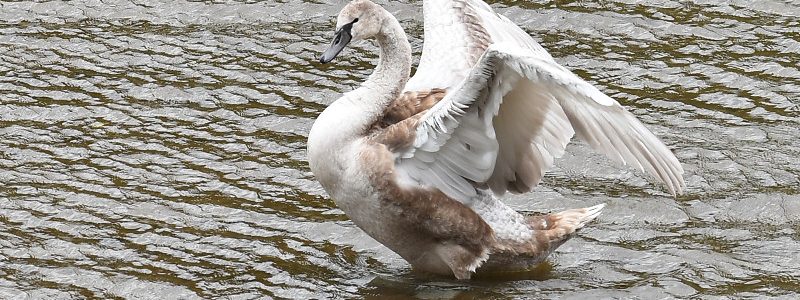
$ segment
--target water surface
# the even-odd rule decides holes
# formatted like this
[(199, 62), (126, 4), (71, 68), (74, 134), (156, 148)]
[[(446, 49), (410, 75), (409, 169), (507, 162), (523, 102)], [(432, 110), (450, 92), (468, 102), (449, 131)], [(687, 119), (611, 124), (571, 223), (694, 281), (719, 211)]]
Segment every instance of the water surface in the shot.
[[(0, 299), (163, 298), (202, 299), (404, 297), (433, 298), (686, 298), (797, 298), (800, 293), (800, 95), (800, 3), (793, 1), (490, 1), (493, 7), (526, 29), (562, 63), (629, 108), (676, 153), (686, 169), (687, 194), (675, 199), (639, 172), (612, 163), (577, 142), (532, 194), (506, 199), (517, 210), (536, 214), (607, 202), (605, 213), (540, 267), (528, 273), (486, 277), (464, 283), (412, 272), (404, 261), (366, 236), (333, 204), (310, 173), (305, 158), (305, 137), (316, 116), (343, 91), (353, 90), (371, 71), (376, 57), (372, 43), (355, 44), (333, 64), (319, 65), (315, 59), (332, 36), (334, 17), (344, 2), (297, 0), (267, 1), (12, 1), (0, 2)], [(408, 32), (416, 53), (422, 48), (421, 1), (379, 1), (396, 14)]]

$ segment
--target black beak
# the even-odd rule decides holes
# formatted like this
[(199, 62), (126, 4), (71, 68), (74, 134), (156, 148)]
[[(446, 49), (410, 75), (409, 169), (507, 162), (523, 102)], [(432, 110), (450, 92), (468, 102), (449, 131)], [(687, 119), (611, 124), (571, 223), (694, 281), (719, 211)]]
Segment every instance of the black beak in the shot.
[(335, 37), (332, 43), (326, 51), (322, 55), (319, 60), (322, 63), (327, 63), (333, 60), (344, 48), (352, 39), (351, 30), (352, 26), (358, 19), (343, 26), (335, 33)]

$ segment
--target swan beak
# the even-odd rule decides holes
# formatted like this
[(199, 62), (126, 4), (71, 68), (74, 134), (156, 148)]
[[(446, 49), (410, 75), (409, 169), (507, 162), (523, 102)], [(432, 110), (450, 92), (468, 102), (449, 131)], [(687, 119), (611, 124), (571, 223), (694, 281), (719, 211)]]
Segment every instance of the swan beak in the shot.
[(333, 60), (344, 48), (351, 40), (352, 36), (350, 31), (352, 27), (352, 23), (348, 26), (344, 26), (335, 33), (335, 37), (333, 41), (329, 47), (322, 55), (319, 59), (320, 63), (327, 63)]

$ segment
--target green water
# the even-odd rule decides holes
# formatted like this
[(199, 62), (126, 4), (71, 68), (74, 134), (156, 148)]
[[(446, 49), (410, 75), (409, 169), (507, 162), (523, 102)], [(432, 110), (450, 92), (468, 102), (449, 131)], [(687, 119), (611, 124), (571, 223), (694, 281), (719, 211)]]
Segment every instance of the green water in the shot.
[[(514, 208), (527, 212), (548, 212), (606, 202), (605, 213), (552, 255), (547, 264), (527, 273), (461, 282), (414, 273), (404, 261), (366, 236), (333, 204), (310, 173), (305, 158), (305, 137), (316, 116), (342, 92), (353, 89), (372, 71), (376, 47), (364, 42), (345, 51), (335, 64), (320, 66), (315, 59), (332, 37), (335, 16), (344, 1), (85, 1), (0, 1), (0, 299), (137, 298), (141, 299), (378, 298), (613, 298), (799, 298), (800, 288), (800, 4), (796, 1), (490, 1), (494, 7), (531, 33), (558, 61), (624, 104), (672, 148), (686, 168), (687, 194), (675, 199), (643, 175), (595, 154), (580, 143), (573, 145), (534, 193), (506, 199)], [(418, 54), (422, 44), (421, 1), (380, 1), (402, 21)]]

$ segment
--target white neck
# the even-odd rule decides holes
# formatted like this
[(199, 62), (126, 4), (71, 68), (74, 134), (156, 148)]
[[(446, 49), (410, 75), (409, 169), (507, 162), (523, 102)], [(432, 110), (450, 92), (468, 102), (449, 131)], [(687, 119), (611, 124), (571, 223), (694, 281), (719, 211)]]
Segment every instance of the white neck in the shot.
[(380, 50), (379, 61), (374, 71), (362, 85), (363, 87), (378, 90), (384, 92), (380, 94), (389, 100), (384, 104), (388, 104), (395, 99), (399, 95), (409, 78), (411, 67), (411, 48), (406, 35), (399, 23), (394, 17), (390, 17), (385, 20), (381, 31), (376, 38)]
[[(374, 71), (360, 87), (348, 93), (333, 103), (318, 117), (312, 130), (312, 135), (315, 131), (324, 130), (328, 135), (327, 139), (335, 138), (347, 140), (358, 138), (365, 134), (369, 127), (382, 116), (384, 110), (399, 96), (409, 78), (411, 67), (411, 48), (406, 35), (399, 23), (391, 14), (383, 10), (384, 16), (380, 32), (375, 37), (380, 49), (379, 61)], [(326, 126), (336, 128), (336, 137), (332, 137), (328, 129), (316, 128)]]
[(383, 112), (400, 94), (409, 78), (411, 67), (411, 48), (406, 35), (399, 23), (392, 15), (384, 10), (385, 16), (381, 30), (375, 38), (380, 49), (378, 64), (371, 75), (359, 88), (348, 94), (345, 98), (357, 106), (361, 112), (371, 117), (360, 126), (365, 130), (380, 117)]
[(353, 142), (364, 136), (371, 125), (375, 123), (382, 116), (384, 111), (400, 94), (409, 78), (411, 66), (411, 47), (405, 34), (398, 21), (389, 13), (383, 10), (384, 15), (381, 29), (375, 38), (380, 48), (380, 58), (377, 66), (374, 71), (364, 83), (357, 89), (347, 93), (328, 107), (316, 120), (309, 134), (308, 145), (309, 162), (315, 175), (325, 177), (323, 169), (331, 173), (340, 170), (343, 161), (338, 161), (341, 153), (346, 152)]

